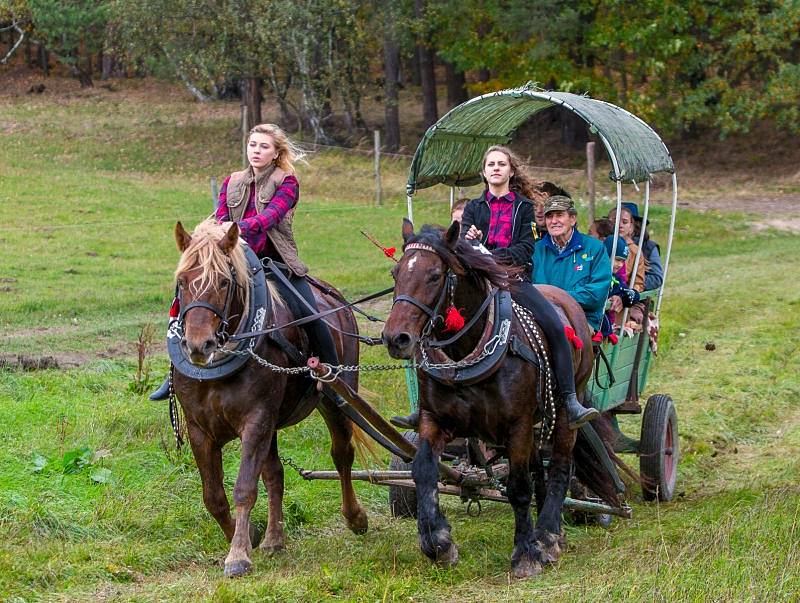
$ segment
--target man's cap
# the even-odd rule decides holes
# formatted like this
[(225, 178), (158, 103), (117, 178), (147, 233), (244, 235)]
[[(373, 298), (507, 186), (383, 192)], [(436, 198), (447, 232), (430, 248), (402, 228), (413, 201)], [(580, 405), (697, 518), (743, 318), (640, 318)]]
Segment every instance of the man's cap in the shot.
[(555, 211), (566, 211), (574, 215), (577, 213), (573, 200), (571, 198), (561, 195), (555, 195), (546, 199), (544, 207), (544, 211), (545, 215), (550, 212)]
[[(625, 240), (621, 238), (617, 238), (616, 258), (627, 260), (629, 255), (629, 251), (628, 246)], [(614, 238), (613, 236), (608, 236), (604, 241), (605, 248), (609, 257), (611, 256)]]

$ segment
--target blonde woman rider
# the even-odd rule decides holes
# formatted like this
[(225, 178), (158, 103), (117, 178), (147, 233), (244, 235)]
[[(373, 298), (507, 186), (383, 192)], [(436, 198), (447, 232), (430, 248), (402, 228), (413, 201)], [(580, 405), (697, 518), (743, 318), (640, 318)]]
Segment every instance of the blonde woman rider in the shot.
[[(292, 230), (292, 218), (299, 199), (299, 184), (293, 164), (304, 155), (279, 126), (272, 124), (259, 124), (250, 131), (247, 143), (247, 157), (249, 165), (246, 169), (232, 173), (226, 178), (221, 187), (216, 217), (219, 222), (237, 222), (241, 236), (260, 259), (269, 258), (280, 264), (291, 284), (307, 303), (316, 311), (316, 302), (306, 277), (309, 269), (299, 258)], [(329, 329), (322, 320), (315, 320), (303, 326), (309, 337), (312, 351), (328, 364), (338, 365), (338, 357)], [(278, 279), (273, 279), (296, 318), (309, 316), (312, 312)], [(149, 397), (153, 400), (165, 399), (168, 395), (168, 380)]]

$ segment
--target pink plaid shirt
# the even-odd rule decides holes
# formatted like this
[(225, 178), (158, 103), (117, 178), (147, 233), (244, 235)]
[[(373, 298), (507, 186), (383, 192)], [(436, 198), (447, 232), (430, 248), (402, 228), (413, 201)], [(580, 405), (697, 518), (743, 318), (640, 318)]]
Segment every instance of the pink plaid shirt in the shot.
[[(246, 209), (242, 220), (238, 222), (241, 235), (259, 257), (265, 257), (270, 249), (266, 232), (280, 222), (291, 209), (295, 207), (299, 199), (299, 183), (295, 175), (287, 175), (276, 191), (268, 204), (260, 214), (256, 214), (255, 197), (255, 186), (251, 185)], [(223, 183), (219, 195), (219, 203), (215, 216), (219, 222), (229, 221), (229, 213), (227, 205), (227, 187), (230, 179), (230, 175)]]
[(512, 235), (513, 202), (515, 198), (515, 193), (511, 191), (502, 197), (495, 197), (492, 193), (486, 190), (486, 199), (490, 208), (490, 221), (487, 239), (487, 246), (489, 249), (500, 248), (505, 248), (511, 246)]

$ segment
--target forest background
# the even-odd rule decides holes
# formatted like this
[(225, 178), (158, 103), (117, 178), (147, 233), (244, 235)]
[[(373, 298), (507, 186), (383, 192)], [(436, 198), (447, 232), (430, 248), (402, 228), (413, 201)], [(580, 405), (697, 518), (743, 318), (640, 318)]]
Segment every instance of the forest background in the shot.
[[(405, 125), (418, 122), (423, 129), (438, 120), (441, 105), (450, 108), (477, 94), (534, 81), (545, 88), (585, 94), (624, 106), (669, 138), (696, 138), (709, 132), (722, 137), (748, 131), (766, 119), (780, 130), (800, 130), (800, 4), (795, 0), (644, 0), (636, 3), (623, 0), (375, 0), (269, 0), (0, 0), (0, 55), (4, 65), (21, 53), (28, 65), (46, 73), (58, 64), (87, 87), (110, 78), (156, 76), (184, 84), (198, 100), (240, 98), (245, 126), (262, 122), (261, 101), (268, 96), (280, 106), (280, 123), (318, 143), (354, 144), (378, 124), (368, 124), (363, 113), (364, 98), (375, 98), (384, 106), (383, 141), (386, 151), (397, 151)], [(421, 99), (411, 115), (400, 115), (399, 90), (418, 85)], [(586, 141), (585, 128), (563, 119), (564, 141), (577, 146)]]

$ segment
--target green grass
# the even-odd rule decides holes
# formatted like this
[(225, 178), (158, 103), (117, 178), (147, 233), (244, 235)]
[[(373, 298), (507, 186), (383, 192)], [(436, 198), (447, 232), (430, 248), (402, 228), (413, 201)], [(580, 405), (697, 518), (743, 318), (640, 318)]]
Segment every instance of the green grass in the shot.
[[(513, 521), (509, 507), (488, 502), (480, 518), (468, 517), (458, 500), (446, 499), (445, 506), (461, 551), (460, 565), (448, 571), (431, 566), (417, 550), (415, 522), (390, 518), (385, 490), (359, 483), (356, 489), (370, 516), (370, 531), (360, 538), (347, 531), (340, 517), (338, 486), (331, 482), (307, 482), (287, 469), (287, 553), (270, 559), (255, 552), (253, 575), (233, 582), (221, 577), (227, 543), (202, 504), (199, 478), (190, 452), (175, 453), (164, 404), (152, 403), (130, 389), (136, 366), (131, 353), (138, 330), (149, 321), (161, 329), (172, 292), (171, 274), (177, 261), (171, 229), (178, 219), (191, 226), (209, 213), (208, 175), (224, 173), (237, 166), (236, 107), (217, 104), (205, 107), (170, 96), (144, 103), (133, 92), (61, 99), (0, 99), (3, 122), (17, 124), (1, 136), (0, 295), (1, 353), (80, 357), (83, 366), (68, 371), (0, 372), (0, 600), (25, 600), (403, 601), (614, 600), (793, 600), (800, 589), (800, 394), (797, 332), (800, 327), (800, 287), (797, 282), (796, 237), (772, 231), (752, 233), (744, 216), (681, 212), (663, 312), (660, 355), (651, 369), (647, 393), (669, 393), (677, 401), (683, 454), (678, 497), (670, 504), (644, 504), (633, 494), (634, 519), (615, 522), (610, 529), (567, 526), (569, 549), (557, 566), (526, 582), (509, 582)], [(386, 286), (391, 263), (357, 232), (364, 228), (386, 244), (399, 246), (406, 161), (388, 158), (384, 164), (385, 206), (372, 205), (371, 159), (362, 155), (319, 152), (300, 171), (303, 195), (295, 222), (302, 257), (321, 275), (353, 297)], [(318, 416), (280, 433), (281, 452), (305, 467), (331, 468), (326, 430)], [(362, 374), (362, 384), (385, 417), (407, 405), (401, 372)], [(415, 202), (416, 222), (447, 220), (446, 192), (439, 188)], [(64, 473), (64, 455), (81, 447), (108, 452), (74, 473)], [(656, 240), (665, 241), (667, 211), (656, 205), (652, 218)], [(237, 473), (237, 446), (230, 445), (224, 458), (229, 490)], [(167, 368), (159, 346), (149, 363), (155, 376)], [(365, 349), (363, 362), (387, 362), (382, 349)], [(267, 511), (263, 490), (253, 518), (263, 527)], [(639, 417), (625, 417), (623, 427), (636, 436)], [(93, 482), (92, 471), (110, 469), (108, 482)]]

